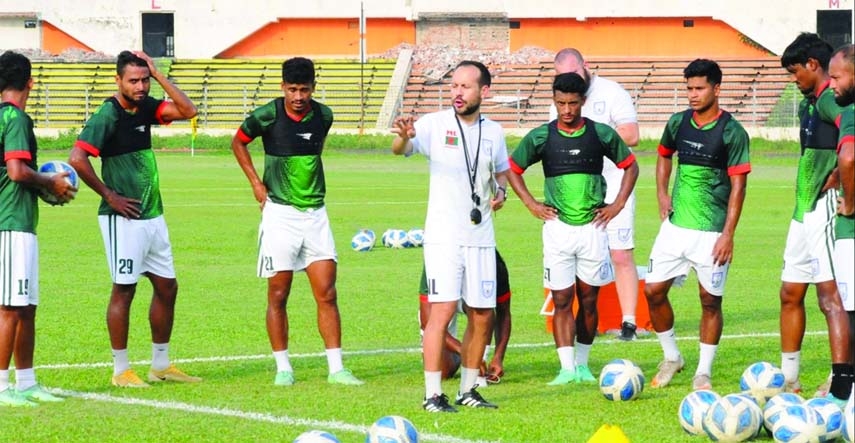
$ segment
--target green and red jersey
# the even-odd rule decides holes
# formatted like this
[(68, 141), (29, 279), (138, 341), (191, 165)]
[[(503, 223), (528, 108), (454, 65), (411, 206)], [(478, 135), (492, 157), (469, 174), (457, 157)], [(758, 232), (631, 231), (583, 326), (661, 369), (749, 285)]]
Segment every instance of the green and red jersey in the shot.
[[(167, 102), (148, 97), (133, 110), (123, 108), (116, 97), (111, 97), (104, 102), (88, 120), (75, 143), (75, 147), (82, 149), (92, 156), (101, 157), (101, 177), (106, 186), (124, 197), (140, 200), (140, 219), (150, 219), (163, 215), (163, 206), (159, 185), (159, 175), (154, 153), (151, 147), (151, 125), (168, 124), (161, 116)], [(97, 214), (101, 215), (113, 215), (117, 214), (103, 198)]]
[(819, 88), (818, 95), (806, 97), (801, 101), (798, 113), (801, 121), (800, 129), (801, 155), (798, 166), (796, 188), (796, 203), (793, 215), (794, 220), (802, 223), (805, 213), (813, 211), (831, 172), (835, 169), (837, 161), (836, 149), (839, 132), (834, 122), (843, 109), (835, 103), (833, 91), (827, 82)]
[(0, 231), (13, 231), (35, 233), (38, 222), (37, 190), (29, 186), (15, 182), (8, 176), (7, 162), (11, 160), (23, 161), (32, 169), (37, 170), (37, 144), (33, 129), (33, 120), (13, 102), (0, 103)]
[[(838, 153), (844, 143), (851, 143), (855, 142), (855, 104), (851, 104), (842, 109), (836, 120), (836, 125), (839, 130), (839, 134), (837, 148)], [(851, 239), (855, 238), (855, 214), (847, 216), (838, 215), (835, 226), (836, 239)]]
[(261, 136), (265, 153), (264, 171), (262, 180), (268, 191), (268, 196), (273, 202), (292, 206), (300, 210), (323, 207), (326, 188), (321, 155), (325, 139), (333, 123), (333, 111), (324, 104), (311, 100), (310, 109), (305, 115), (294, 116), (286, 112), (283, 98), (278, 98), (253, 111), (240, 126), (236, 136), (246, 144)]
[(512, 171), (520, 175), (530, 166), (538, 162), (542, 163), (545, 179), (545, 204), (554, 207), (558, 212), (558, 219), (570, 225), (585, 225), (594, 219), (596, 209), (603, 206), (606, 192), (606, 182), (602, 175), (603, 157), (609, 158), (622, 170), (635, 163), (635, 157), (616, 131), (607, 125), (584, 118), (584, 125), (578, 130), (572, 133), (568, 133), (558, 128), (556, 120), (532, 130), (525, 136), (511, 156), (510, 163)]
[(749, 137), (741, 124), (725, 111), (721, 111), (715, 120), (701, 127), (696, 123), (694, 111), (690, 109), (671, 116), (663, 133), (658, 150), (660, 156), (670, 159), (676, 153), (678, 157), (678, 166), (671, 196), (672, 212), (669, 218), (672, 224), (688, 229), (711, 232), (722, 232), (725, 223), (729, 198), (732, 188), (729, 176), (747, 174), (751, 171), (749, 156)]

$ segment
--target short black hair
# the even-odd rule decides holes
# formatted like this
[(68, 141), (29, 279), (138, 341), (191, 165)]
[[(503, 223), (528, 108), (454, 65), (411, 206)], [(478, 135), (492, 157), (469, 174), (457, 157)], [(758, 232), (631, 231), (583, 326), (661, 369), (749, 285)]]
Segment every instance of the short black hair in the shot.
[(19, 53), (11, 51), (5, 51), (0, 57), (0, 92), (10, 89), (17, 91), (23, 91), (31, 77), (31, 62), (27, 57)]
[(116, 67), (116, 71), (119, 76), (123, 75), (127, 65), (131, 65), (139, 67), (143, 67), (148, 68), (148, 63), (143, 59), (139, 57), (130, 51), (124, 50), (118, 54), (117, 58)]
[(286, 83), (315, 85), (315, 74), (314, 63), (310, 59), (302, 57), (294, 57), (283, 62), (282, 67), (282, 80)]
[(820, 38), (817, 34), (804, 32), (798, 35), (794, 41), (786, 48), (781, 58), (781, 65), (785, 68), (795, 65), (806, 65), (809, 59), (814, 59), (819, 63), (823, 70), (827, 71), (829, 62), (833, 51), (832, 46), (828, 43)]
[(694, 77), (706, 77), (707, 81), (712, 85), (717, 85), (721, 84), (722, 78), (722, 72), (719, 66), (715, 61), (707, 59), (695, 59), (694, 61), (690, 62), (683, 72), (685, 80)]
[(471, 66), (477, 68), (480, 73), (478, 82), (480, 87), (487, 86), (491, 86), (491, 75), (487, 67), (482, 63), (477, 61), (469, 60), (464, 60), (456, 65), (455, 70), (461, 67), (467, 66)]
[(555, 76), (552, 89), (553, 93), (557, 91), (565, 93), (577, 93), (584, 97), (588, 89), (588, 85), (584, 78), (574, 72), (560, 74)]

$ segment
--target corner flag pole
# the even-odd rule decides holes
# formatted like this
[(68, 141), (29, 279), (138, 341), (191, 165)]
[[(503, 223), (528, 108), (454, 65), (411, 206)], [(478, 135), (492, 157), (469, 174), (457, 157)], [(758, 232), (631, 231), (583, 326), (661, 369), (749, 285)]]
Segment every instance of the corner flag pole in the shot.
[(191, 138), (190, 145), (191, 153), (191, 157), (195, 155), (195, 144), (197, 133), (198, 121), (198, 117), (194, 117), (190, 120), (191, 128)]

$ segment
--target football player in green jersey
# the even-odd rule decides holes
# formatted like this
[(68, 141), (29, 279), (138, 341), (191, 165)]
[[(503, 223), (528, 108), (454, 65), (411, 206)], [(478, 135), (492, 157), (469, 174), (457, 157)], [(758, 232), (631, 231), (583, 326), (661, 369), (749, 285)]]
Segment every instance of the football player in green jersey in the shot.
[[(723, 328), (722, 300), (734, 248), (734, 235), (741, 213), (746, 193), (747, 175), (751, 171), (748, 134), (733, 116), (718, 106), (722, 72), (716, 61), (704, 59), (693, 60), (684, 70), (690, 109), (674, 114), (668, 121), (660, 142), (656, 171), (656, 186), (660, 217), (663, 221), (650, 254), (645, 289), (651, 320), (664, 354), (664, 358), (651, 382), (651, 388), (665, 387), (685, 363), (677, 345), (674, 326), (674, 313), (667, 295), (671, 286), (686, 277), (691, 268), (697, 273), (701, 309), (698, 364), (692, 382), (693, 389), (711, 389), (712, 366)], [(668, 193), (674, 153), (679, 159), (672, 191)]]
[[(844, 108), (835, 121), (839, 131), (837, 148), (838, 170), (842, 193), (839, 198), (835, 228), (836, 235), (833, 261), (838, 290), (849, 320), (849, 334), (850, 344), (855, 343), (855, 151), (855, 97), (855, 45), (847, 44), (836, 50), (829, 63), (830, 88), (834, 91), (836, 103)], [(836, 394), (825, 392), (828, 397), (840, 405), (847, 399), (848, 395), (841, 391)], [(850, 353), (850, 365), (855, 359), (855, 353)], [(848, 386), (853, 385), (850, 379)]]
[[(168, 353), (173, 324), (178, 285), (176, 279), (171, 245), (164, 216), (159, 184), (159, 174), (151, 144), (151, 126), (194, 117), (197, 109), (190, 99), (158, 70), (150, 57), (141, 51), (123, 51), (117, 57), (116, 94), (104, 101), (86, 123), (73, 147), (69, 160), (85, 183), (102, 198), (98, 212), (98, 218), (113, 283), (107, 313), (107, 323), (114, 364), (111, 382), (114, 386), (140, 388), (149, 386), (130, 367), (127, 348), (130, 310), (140, 276), (146, 276), (154, 287), (149, 316), (152, 341), (152, 360), (148, 381), (199, 382), (200, 378), (187, 375), (171, 364)], [(171, 101), (156, 99), (148, 95), (152, 78), (159, 83)], [(97, 176), (89, 156), (101, 157), (101, 177)]]
[(780, 303), (781, 367), (785, 377), (787, 390), (797, 392), (802, 388), (799, 380), (800, 354), (805, 327), (804, 301), (809, 284), (815, 285), (820, 308), (825, 316), (828, 329), (832, 368), (831, 392), (838, 393), (850, 390), (847, 385), (852, 383), (852, 368), (849, 363), (851, 351), (848, 330), (848, 318), (838, 294), (832, 261), (834, 238), (833, 231), (837, 191), (836, 152), (839, 132), (834, 122), (842, 109), (835, 103), (833, 91), (829, 87), (828, 65), (833, 48), (814, 33), (801, 33), (785, 50), (781, 58), (781, 64), (792, 76), (794, 83), (805, 96), (799, 105), (801, 154), (797, 171), (795, 209), (789, 227), (784, 254), (784, 264), (781, 276)]
[[(51, 192), (61, 203), (69, 201), (76, 190), (65, 179), (67, 172), (50, 176), (37, 172), (37, 147), (33, 129), (33, 122), (24, 111), (33, 85), (31, 62), (23, 55), (7, 50), (0, 57), (0, 246), (0, 352), (0, 406), (35, 406), (35, 401), (62, 401), (44, 389), (36, 381), (33, 365), (36, 309), (39, 301), (38, 267), (38, 245), (36, 235), (38, 216), (37, 194), (41, 191)], [(14, 353), (16, 386), (9, 383), (9, 366)]]
[[(324, 200), (326, 188), (321, 156), (325, 139), (333, 122), (333, 110), (311, 98), (315, 88), (315, 69), (312, 61), (301, 56), (285, 60), (282, 66), (282, 96), (254, 110), (245, 120), (232, 139), (232, 149), (238, 163), (249, 180), (254, 196), (262, 212), (259, 230), (257, 275), (268, 281), (266, 327), (277, 369), (273, 384), (280, 386), (291, 386), (295, 380), (288, 353), (289, 333), (287, 305), (295, 272), (304, 271), (308, 278), (317, 307), (318, 328), (324, 342), (328, 365), (328, 382), (334, 384), (363, 385), (342, 363), (341, 322), (336, 290), (337, 254)], [(260, 136), (264, 152), (264, 173), (261, 179), (254, 167), (247, 145)]]

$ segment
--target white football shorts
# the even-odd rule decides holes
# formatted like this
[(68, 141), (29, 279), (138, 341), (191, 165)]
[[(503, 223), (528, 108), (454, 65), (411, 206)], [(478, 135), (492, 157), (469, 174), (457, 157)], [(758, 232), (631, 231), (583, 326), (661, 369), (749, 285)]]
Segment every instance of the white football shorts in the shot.
[(613, 273), (609, 258), (608, 247), (608, 236), (602, 228), (595, 227), (593, 223), (579, 226), (569, 225), (557, 219), (544, 221), (542, 230), (544, 275), (543, 280), (544, 287), (553, 290), (559, 290), (567, 288), (575, 284), (577, 277), (586, 283), (593, 286), (603, 286), (613, 280)]
[(313, 262), (323, 260), (337, 260), (337, 254), (327, 212), (325, 207), (303, 211), (297, 209), (292, 206), (279, 204), (267, 200), (264, 206), (259, 231), (259, 247), (257, 275), (262, 278), (269, 278), (281, 271), (301, 271)]
[(855, 311), (855, 239), (836, 239), (833, 260), (835, 269), (834, 269), (839, 293), (846, 311)]
[(791, 219), (784, 254), (784, 263), (781, 280), (785, 282), (800, 283), (817, 283), (834, 280), (834, 271), (832, 267), (831, 258), (834, 247), (834, 226), (836, 206), (836, 191), (830, 190), (818, 199), (815, 210), (804, 214), (803, 223)]
[(424, 244), (424, 250), (425, 270), (428, 284), (428, 301), (432, 303), (454, 301), (462, 299), (466, 305), (476, 308), (496, 308), (496, 270), (495, 247), (487, 247), (463, 246), (440, 244)]
[(714, 265), (712, 253), (716, 242), (721, 234), (717, 232), (711, 232), (688, 229), (673, 225), (669, 220), (665, 219), (662, 224), (653, 246), (651, 253), (646, 276), (646, 283), (658, 283), (675, 278), (674, 285), (682, 284), (691, 267), (695, 270), (699, 283), (711, 294), (717, 296), (723, 296), (729, 268), (729, 263), (722, 266)]
[(155, 218), (142, 220), (130, 219), (117, 215), (99, 215), (98, 218), (112, 280), (116, 284), (136, 284), (142, 274), (148, 273), (165, 278), (175, 278), (175, 273), (172, 250), (168, 231), (165, 220), (162, 215)]
[(616, 250), (629, 250), (634, 249), (634, 220), (636, 201), (635, 194), (633, 190), (624, 207), (608, 224), (606, 229), (608, 236), (609, 249)]
[(0, 285), (0, 306), (21, 307), (31, 305), (38, 305), (39, 299), (39, 269), (38, 262), (39, 258), (37, 237), (33, 233), (14, 231), (0, 231)]

